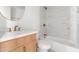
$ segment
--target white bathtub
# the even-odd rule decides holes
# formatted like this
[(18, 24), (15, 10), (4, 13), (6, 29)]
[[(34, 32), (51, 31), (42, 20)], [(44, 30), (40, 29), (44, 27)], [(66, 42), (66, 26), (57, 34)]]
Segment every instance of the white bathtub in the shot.
[[(50, 44), (51, 42), (52, 48), (51, 49), (57, 52), (79, 52), (79, 49), (78, 49), (73, 46), (75, 45), (71, 43), (59, 38), (53, 37), (48, 36), (45, 40), (49, 40)], [(59, 41), (58, 42), (58, 40), (59, 40)]]

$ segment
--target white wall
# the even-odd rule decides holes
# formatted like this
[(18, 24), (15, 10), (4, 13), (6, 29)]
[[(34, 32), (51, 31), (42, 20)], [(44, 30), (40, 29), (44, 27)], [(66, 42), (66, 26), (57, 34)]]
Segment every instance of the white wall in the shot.
[(26, 6), (12, 6), (11, 9), (11, 20), (19, 20), (23, 15), (24, 17), (25, 7)]
[(71, 29), (70, 34), (71, 32), (70, 38), (71, 36), (72, 41), (75, 45), (76, 47), (77, 42), (76, 44), (77, 34), (77, 8), (74, 6), (72, 6), (71, 9), (71, 24), (70, 22), (71, 26)]
[(52, 7), (48, 7), (47, 14), (47, 27), (48, 35), (51, 36), (57, 37), (69, 40), (70, 38), (70, 7), (64, 6), (50, 6)]
[(25, 12), (24, 17), (20, 20), (18, 21), (19, 25), (25, 29), (26, 31), (29, 30), (35, 30), (39, 31), (40, 19), (40, 7), (38, 6), (33, 6), (35, 7), (31, 6), (26, 6), (25, 8)]
[(75, 20), (75, 25), (74, 23), (75, 27), (75, 34), (74, 32), (76, 41), (76, 47), (79, 48), (79, 6), (75, 7), (76, 10), (75, 15), (76, 13)]

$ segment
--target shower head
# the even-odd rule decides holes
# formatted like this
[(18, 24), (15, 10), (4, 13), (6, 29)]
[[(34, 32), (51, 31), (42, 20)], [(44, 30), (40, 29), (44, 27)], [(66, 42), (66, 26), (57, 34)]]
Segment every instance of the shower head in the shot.
[(47, 7), (45, 5), (44, 9), (47, 10)]

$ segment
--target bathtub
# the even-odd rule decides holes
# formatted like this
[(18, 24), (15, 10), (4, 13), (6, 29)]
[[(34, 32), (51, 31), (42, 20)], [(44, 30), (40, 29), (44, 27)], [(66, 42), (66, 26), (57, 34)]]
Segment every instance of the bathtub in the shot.
[[(48, 36), (44, 39), (47, 40), (51, 43), (51, 49), (56, 52), (79, 52), (79, 49), (75, 48), (73, 43), (71, 43), (67, 41), (60, 38)], [(59, 40), (59, 41), (58, 42), (58, 40)]]

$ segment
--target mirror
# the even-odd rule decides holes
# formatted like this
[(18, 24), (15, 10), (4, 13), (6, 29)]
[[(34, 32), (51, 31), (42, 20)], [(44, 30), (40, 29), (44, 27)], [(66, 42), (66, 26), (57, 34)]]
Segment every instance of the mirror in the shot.
[(23, 17), (25, 10), (25, 6), (0, 6), (0, 13), (5, 19), (12, 20), (19, 20)]
[(11, 9), (10, 6), (0, 6), (0, 15), (6, 19), (11, 19), (11, 15), (10, 17), (11, 13), (11, 11), (10, 13)]
[(10, 15), (10, 7), (8, 6), (0, 6), (0, 38), (4, 35), (7, 29), (7, 25), (6, 18), (7, 20), (11, 18)]
[(11, 9), (11, 20), (19, 20), (23, 17), (25, 9), (25, 7), (23, 6), (12, 6)]

